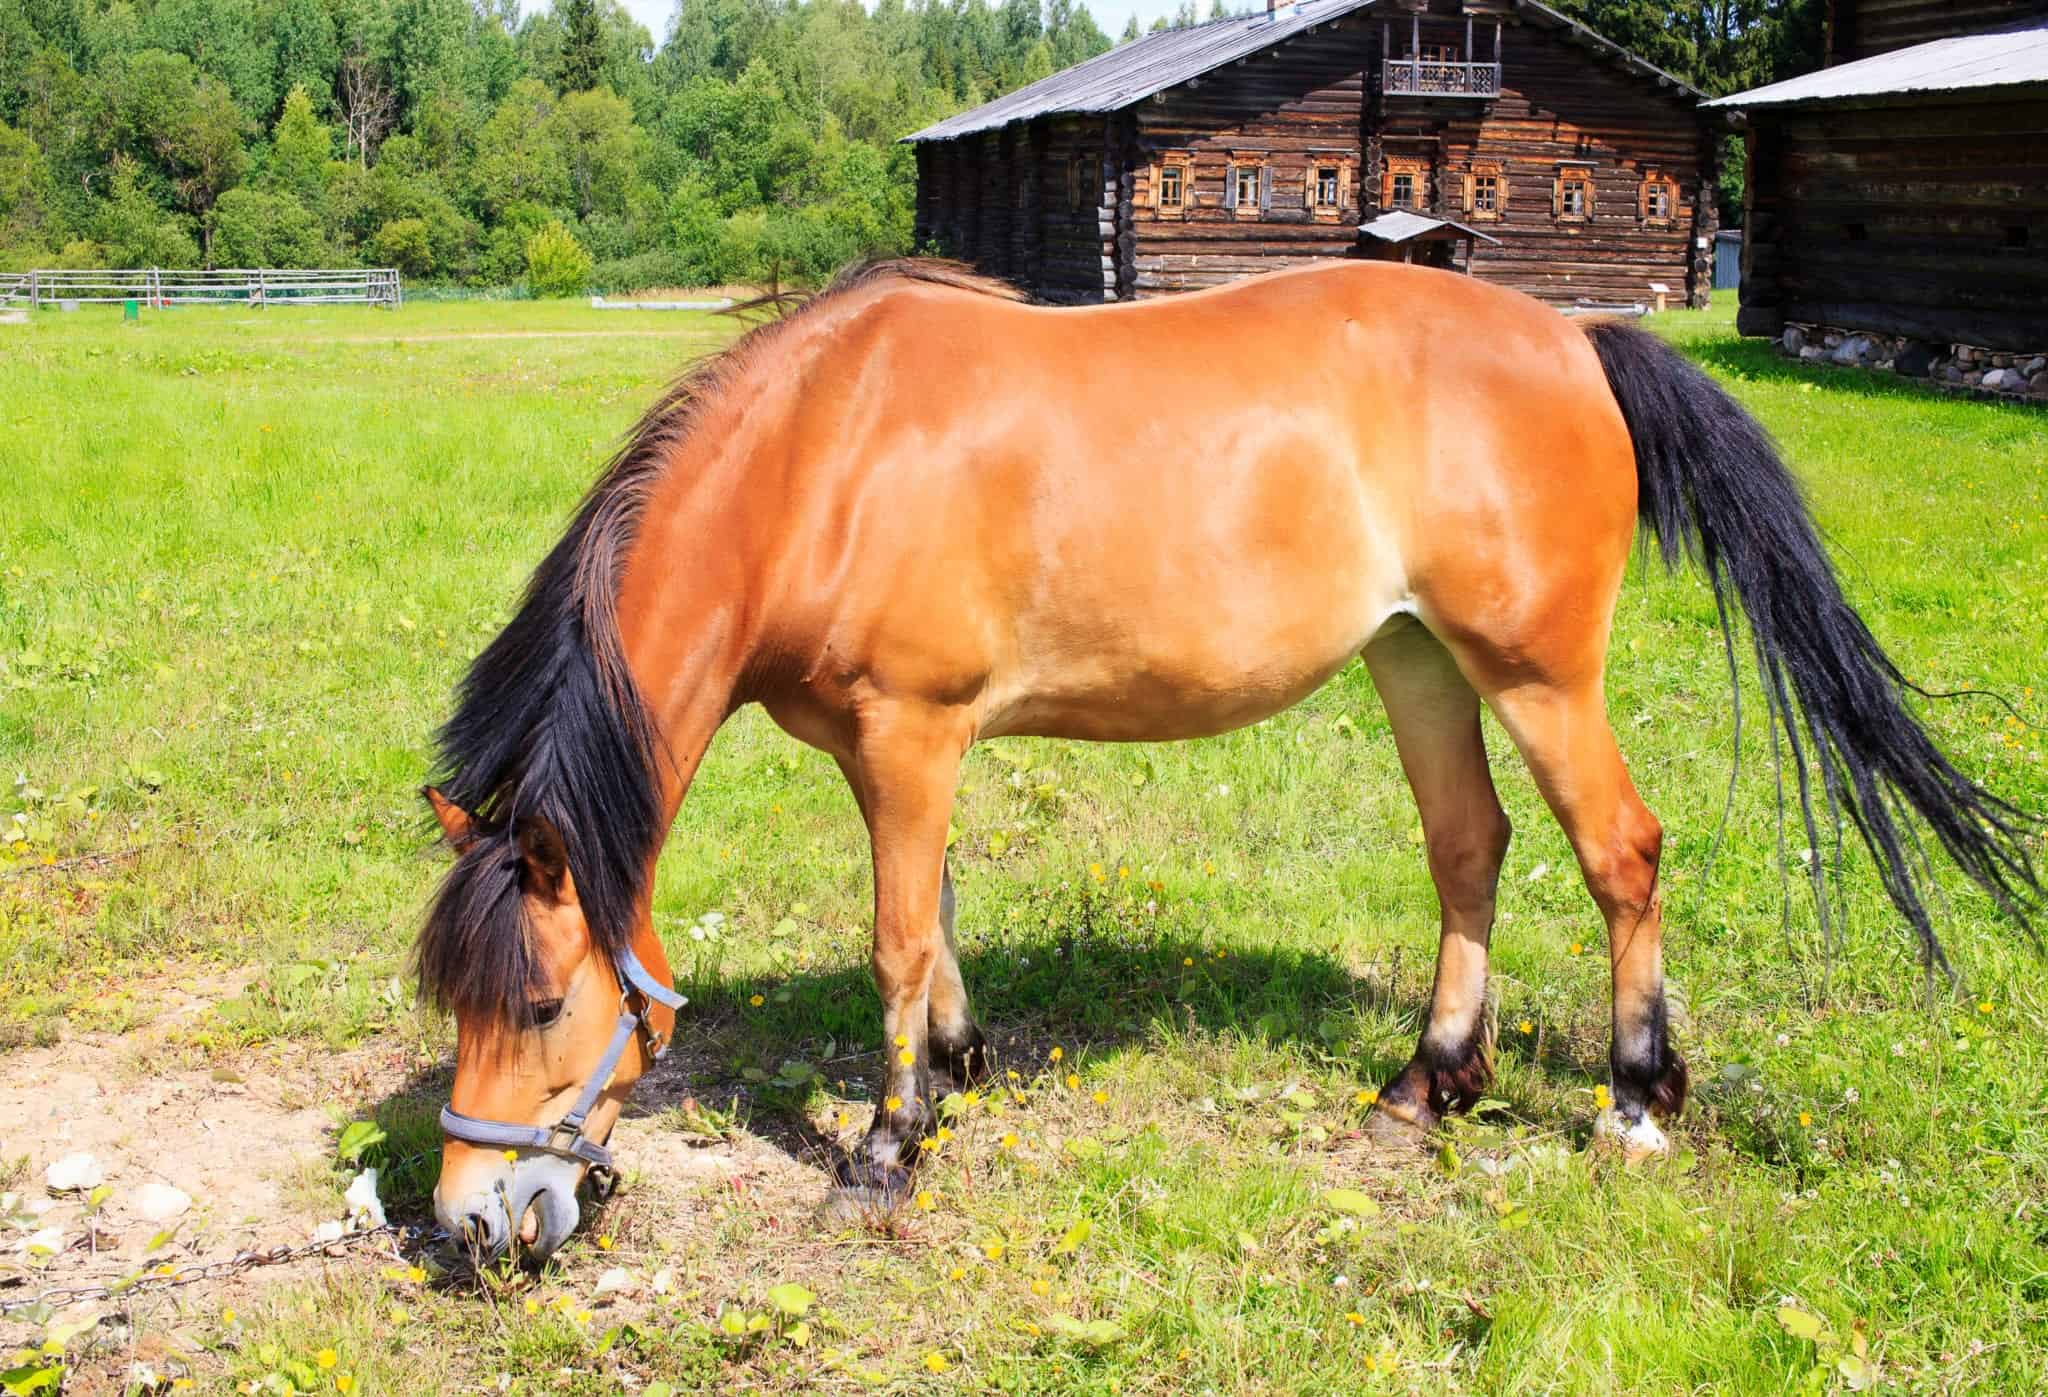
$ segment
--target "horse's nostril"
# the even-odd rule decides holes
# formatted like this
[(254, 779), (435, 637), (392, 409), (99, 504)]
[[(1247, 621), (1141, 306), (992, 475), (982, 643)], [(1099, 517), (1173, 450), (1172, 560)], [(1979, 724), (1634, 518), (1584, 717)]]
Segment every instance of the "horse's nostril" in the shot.
[(460, 1225), (460, 1233), (464, 1241), (475, 1246), (488, 1245), (491, 1239), (490, 1221), (483, 1212), (471, 1212), (464, 1216)]

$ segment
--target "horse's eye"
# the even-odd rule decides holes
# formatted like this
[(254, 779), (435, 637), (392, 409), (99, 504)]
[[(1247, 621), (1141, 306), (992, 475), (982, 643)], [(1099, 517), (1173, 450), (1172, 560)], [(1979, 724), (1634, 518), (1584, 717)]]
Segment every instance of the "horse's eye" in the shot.
[(533, 1002), (530, 1009), (533, 1024), (537, 1027), (545, 1028), (551, 1025), (560, 1017), (563, 1007), (564, 1001), (560, 999)]

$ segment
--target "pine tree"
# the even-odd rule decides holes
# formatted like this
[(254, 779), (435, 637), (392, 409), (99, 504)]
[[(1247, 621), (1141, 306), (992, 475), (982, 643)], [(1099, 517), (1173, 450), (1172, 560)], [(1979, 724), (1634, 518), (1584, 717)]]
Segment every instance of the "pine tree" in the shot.
[(595, 0), (562, 0), (558, 13), (564, 28), (562, 55), (562, 89), (565, 93), (587, 91), (600, 86), (605, 68), (604, 35)]

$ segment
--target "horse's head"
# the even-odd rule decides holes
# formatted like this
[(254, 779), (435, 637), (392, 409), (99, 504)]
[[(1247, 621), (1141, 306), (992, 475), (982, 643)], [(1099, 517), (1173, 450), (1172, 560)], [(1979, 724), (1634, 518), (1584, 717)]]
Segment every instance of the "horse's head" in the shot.
[(424, 792), (457, 856), (420, 940), (419, 967), (424, 990), (455, 1015), (458, 1033), (455, 1081), (442, 1124), (446, 1139), (434, 1203), (438, 1220), (488, 1259), (517, 1244), (527, 1255), (544, 1260), (578, 1222), (577, 1187), (592, 1168), (610, 1174), (607, 1140), (627, 1092), (667, 1041), (680, 1000), (669, 987), (659, 944), (649, 935), (643, 949), (656, 968), (650, 975), (629, 943), (614, 957), (597, 944), (584, 913), (561, 835), (545, 818), (530, 815), (492, 826), (430, 789)]

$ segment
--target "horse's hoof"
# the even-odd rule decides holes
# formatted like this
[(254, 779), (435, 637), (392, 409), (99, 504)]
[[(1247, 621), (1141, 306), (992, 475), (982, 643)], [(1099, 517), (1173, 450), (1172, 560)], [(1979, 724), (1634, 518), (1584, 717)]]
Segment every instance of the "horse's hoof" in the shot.
[(1665, 1133), (1647, 1113), (1632, 1122), (1610, 1107), (1599, 1113), (1594, 1123), (1593, 1136), (1596, 1144), (1617, 1151), (1627, 1164), (1635, 1164), (1648, 1159), (1666, 1157), (1670, 1152), (1670, 1143)]
[(1425, 1114), (1415, 1119), (1391, 1112), (1383, 1104), (1368, 1116), (1362, 1131), (1366, 1138), (1384, 1147), (1414, 1151), (1424, 1151), (1436, 1123), (1434, 1116)]
[(831, 1187), (817, 1210), (817, 1220), (820, 1226), (835, 1233), (850, 1230), (872, 1230), (885, 1227), (908, 1196), (907, 1191), (859, 1184), (842, 1184)]

